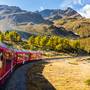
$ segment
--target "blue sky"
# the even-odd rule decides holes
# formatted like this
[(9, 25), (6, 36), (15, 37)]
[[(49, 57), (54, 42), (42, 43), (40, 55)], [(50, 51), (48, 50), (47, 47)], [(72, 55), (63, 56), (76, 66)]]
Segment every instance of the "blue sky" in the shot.
[(49, 9), (63, 9), (64, 10), (68, 7), (70, 7), (77, 11), (83, 16), (89, 18), (90, 18), (90, 0), (0, 0), (0, 4), (3, 5), (3, 4), (11, 6), (17, 6), (24, 10), (31, 11), (33, 12), (37, 10), (42, 11), (40, 10)]

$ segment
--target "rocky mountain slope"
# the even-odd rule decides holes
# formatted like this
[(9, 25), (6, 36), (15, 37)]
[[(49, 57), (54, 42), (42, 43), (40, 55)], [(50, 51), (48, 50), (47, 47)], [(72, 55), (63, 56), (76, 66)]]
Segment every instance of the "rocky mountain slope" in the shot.
[(73, 32), (77, 35), (78, 35), (82, 38), (90, 37), (90, 19), (84, 18), (83, 17), (79, 18), (74, 17), (72, 18), (64, 18), (54, 21), (53, 21), (55, 26), (59, 27), (63, 27), (64, 28), (68, 31), (72, 31)]
[(65, 16), (69, 17), (72, 16), (77, 17), (81, 17), (81, 15), (71, 8), (69, 7), (65, 10), (58, 9), (52, 10), (46, 9), (42, 11), (38, 12), (40, 11), (37, 11), (35, 12), (41, 14), (44, 18), (54, 15), (61, 15), (63, 17), (67, 17)]
[(2, 5), (0, 5), (0, 30), (4, 31), (5, 30), (15, 30), (19, 32), (20, 36), (25, 39), (30, 39), (28, 38), (32, 35), (38, 36), (37, 35), (50, 37), (53, 36), (61, 37), (72, 38), (70, 39), (75, 38), (75, 39), (78, 38), (89, 37), (90, 35), (90, 20), (88, 19), (83, 18), (81, 15), (74, 10), (69, 7), (65, 10), (59, 10), (61, 9), (53, 10), (49, 10), (49, 9), (41, 11), (40, 13), (39, 11), (33, 12), (28, 12), (24, 10), (22, 10), (18, 7), (14, 6)]
[(48, 24), (52, 24), (52, 22), (44, 19), (43, 18), (40, 14), (31, 12), (28, 12), (24, 10), (22, 10), (18, 7), (14, 6), (2, 5), (0, 5), (0, 20), (5, 19), (6, 20), (11, 24), (17, 25), (18, 23), (27, 22), (33, 22), (37, 24), (43, 23)]
[(54, 15), (50, 16), (44, 19), (48, 20), (52, 20), (51, 21), (57, 20), (63, 18), (61, 15)]

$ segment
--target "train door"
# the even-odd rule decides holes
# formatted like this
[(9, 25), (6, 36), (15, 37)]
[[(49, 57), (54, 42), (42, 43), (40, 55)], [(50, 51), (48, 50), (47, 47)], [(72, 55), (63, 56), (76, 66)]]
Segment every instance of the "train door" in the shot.
[(16, 65), (16, 61), (17, 57), (16, 52), (14, 52), (13, 59), (13, 67), (14, 69)]
[(13, 62), (14, 57), (14, 53), (12, 51), (11, 58), (11, 74), (13, 71), (13, 66), (14, 60)]
[(38, 57), (39, 57), (37, 53), (37, 59), (38, 61)]
[(2, 51), (0, 51), (0, 67), (2, 70), (1, 76), (2, 78), (2, 84), (4, 81), (3, 76), (5, 73), (5, 53), (2, 49)]
[(23, 54), (23, 65), (25, 62), (25, 54)]
[(6, 51), (5, 58), (6, 58), (5, 61), (6, 59), (5, 70), (4, 80), (6, 80), (10, 74), (11, 74), (13, 65), (12, 64), (12, 52), (10, 51)]

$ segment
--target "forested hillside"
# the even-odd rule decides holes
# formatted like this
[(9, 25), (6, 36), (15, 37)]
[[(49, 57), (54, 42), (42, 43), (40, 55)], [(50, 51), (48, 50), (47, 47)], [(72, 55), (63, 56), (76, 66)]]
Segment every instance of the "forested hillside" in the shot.
[(43, 37), (37, 36), (38, 37), (32, 36), (29, 38), (29, 41), (25, 41), (19, 36), (18, 32), (15, 31), (9, 32), (7, 29), (3, 34), (0, 30), (0, 42), (6, 43), (5, 44), (10, 46), (15, 49), (19, 49), (24, 50), (22, 49), (27, 50), (36, 51), (40, 50), (38, 51), (50, 51), (65, 52), (70, 54), (74, 54), (76, 56), (80, 54), (82, 55), (88, 52), (88, 53), (90, 52), (84, 49), (86, 48), (82, 45), (85, 45), (81, 42), (83, 41), (76, 40), (72, 40), (74, 41), (68, 40), (69, 39), (59, 37), (59, 38), (55, 36), (54, 37), (50, 37), (49, 39), (45, 36)]

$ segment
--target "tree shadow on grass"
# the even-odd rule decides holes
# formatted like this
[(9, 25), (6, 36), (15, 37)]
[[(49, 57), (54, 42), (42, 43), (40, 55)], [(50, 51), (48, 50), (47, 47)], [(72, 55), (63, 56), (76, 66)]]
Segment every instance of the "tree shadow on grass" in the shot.
[(25, 85), (26, 83), (26, 89), (29, 90), (56, 90), (52, 84), (42, 75), (43, 71), (44, 68), (46, 64), (49, 64), (49, 62), (41, 62), (43, 63), (33, 65), (32, 67), (28, 69), (25, 75), (26, 76), (26, 80)]

